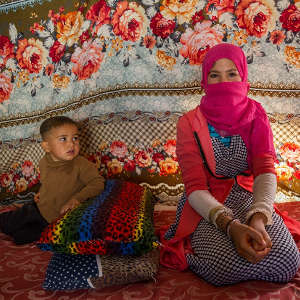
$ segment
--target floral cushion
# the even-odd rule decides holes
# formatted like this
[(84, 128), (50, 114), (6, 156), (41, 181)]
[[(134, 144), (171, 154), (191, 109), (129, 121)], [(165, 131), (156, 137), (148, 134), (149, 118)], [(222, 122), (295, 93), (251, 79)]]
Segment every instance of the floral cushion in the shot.
[[(183, 188), (181, 173), (175, 152), (176, 146), (176, 139), (170, 139), (164, 142), (156, 138), (147, 148), (143, 147), (138, 148), (133, 145), (127, 145), (124, 141), (120, 140), (113, 141), (109, 143), (105, 142), (100, 143), (99, 147), (99, 151), (84, 155), (92, 162), (96, 163), (101, 175), (106, 178), (116, 178), (131, 181), (146, 186), (151, 189), (152, 193), (160, 198), (160, 193), (165, 191), (170, 197), (174, 196), (177, 201), (177, 196), (182, 194)], [(171, 198), (169, 203), (172, 203)], [(172, 186), (174, 187), (172, 192)]]
[(118, 180), (108, 180), (105, 185), (105, 189), (101, 194), (82, 203), (77, 207), (51, 223), (48, 226), (42, 233), (37, 245), (40, 249), (59, 253), (78, 254), (93, 254), (106, 255), (110, 254), (125, 255), (141, 255), (151, 250), (156, 246), (153, 223), (153, 198), (151, 192), (137, 184)]
[[(109, 113), (89, 118), (81, 122), (81, 154), (96, 164), (101, 174), (108, 179), (117, 179), (134, 182), (148, 188), (157, 200), (157, 206), (176, 206), (184, 189), (180, 170), (175, 152), (176, 142), (176, 124), (179, 117), (184, 113), (168, 112), (153, 112), (129, 111), (117, 113)], [(23, 201), (24, 197), (33, 197), (32, 192), (38, 191), (39, 171), (37, 167), (40, 159), (44, 153), (40, 146), (40, 138), (36, 137), (25, 140), (6, 142), (0, 145), (0, 203), (9, 203), (19, 201)], [(278, 158), (277, 168), (279, 189), (284, 192), (283, 198), (299, 196), (299, 144), (297, 140), (299, 130), (300, 118), (292, 114), (268, 114), (274, 137), (274, 142)]]
[(96, 164), (101, 174), (106, 178), (115, 178), (134, 182), (150, 189), (152, 193), (157, 199), (158, 203), (166, 205), (176, 205), (184, 189), (180, 170), (175, 152), (176, 146), (176, 125), (181, 113), (164, 112), (150, 113), (137, 111), (133, 112), (109, 114), (101, 117), (94, 117), (82, 123), (81, 130), (81, 150), (83, 155)]
[(288, 191), (290, 191), (300, 195), (300, 145), (293, 143), (284, 143), (278, 150), (278, 161), (276, 165), (276, 169), (277, 175), (278, 185)]
[[(181, 173), (174, 150), (176, 143), (176, 139), (167, 140), (164, 144), (157, 139), (147, 150), (128, 147), (124, 141), (114, 141), (110, 143), (104, 143), (99, 147), (99, 151), (93, 153), (85, 154), (88, 159), (96, 164), (101, 174), (106, 178), (111, 179), (115, 178), (132, 181), (144, 185), (148, 184), (154, 195), (159, 194), (155, 188), (164, 182), (170, 188), (166, 191), (170, 199), (163, 199), (158, 197), (158, 202), (171, 205), (176, 205), (178, 196), (182, 194), (183, 188), (182, 184), (179, 189), (175, 188), (172, 196), (172, 185), (177, 184), (181, 184)], [(34, 165), (32, 161), (26, 160), (19, 163), (14, 163), (7, 171), (0, 174), (0, 199), (1, 203), (7, 203), (11, 202), (22, 201), (22, 195), (31, 192), (37, 192), (39, 185), (39, 170)], [(275, 166), (277, 174), (278, 185), (283, 191), (300, 195), (300, 146), (295, 143), (287, 142), (276, 148), (277, 156), (278, 160)], [(175, 200), (171, 199), (173, 195)]]
[(22, 162), (17, 162), (11, 165), (11, 167), (5, 172), (0, 175), (0, 201), (2, 202), (11, 200), (15, 201), (17, 196), (27, 192), (27, 193), (31, 191), (35, 192), (38, 190), (40, 174), (38, 169), (34, 165), (32, 161), (26, 160)]

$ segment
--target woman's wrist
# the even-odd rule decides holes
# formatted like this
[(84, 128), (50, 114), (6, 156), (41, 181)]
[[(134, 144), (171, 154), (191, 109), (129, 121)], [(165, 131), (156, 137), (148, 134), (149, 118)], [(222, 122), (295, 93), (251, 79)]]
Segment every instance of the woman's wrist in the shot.
[(232, 210), (224, 206), (217, 206), (210, 211), (209, 216), (210, 221), (215, 225), (215, 227), (220, 229), (224, 231), (225, 229), (226, 231), (226, 226), (227, 222), (233, 219), (233, 215)]
[(218, 206), (214, 207), (214, 208), (210, 210), (209, 215), (209, 219), (217, 228), (218, 226), (217, 224), (216, 221), (220, 215), (221, 214), (224, 212), (223, 206)]
[(248, 223), (250, 226), (252, 223), (261, 222), (265, 225), (267, 224), (268, 220), (267, 216), (261, 212), (256, 212), (249, 218)]
[(216, 222), (217, 228), (224, 232), (227, 236), (231, 238), (231, 228), (236, 224), (240, 224), (240, 223), (239, 219), (235, 218), (231, 215), (229, 215), (225, 213), (220, 213), (216, 220)]
[(230, 238), (231, 238), (231, 230), (233, 226), (234, 228), (235, 224), (241, 224), (239, 220), (240, 219), (234, 219), (229, 223), (228, 223), (226, 231), (227, 236)]
[(223, 212), (217, 217), (216, 222), (217, 228), (224, 232), (226, 235), (227, 233), (227, 228), (229, 225), (234, 219), (231, 215), (226, 214), (226, 213)]

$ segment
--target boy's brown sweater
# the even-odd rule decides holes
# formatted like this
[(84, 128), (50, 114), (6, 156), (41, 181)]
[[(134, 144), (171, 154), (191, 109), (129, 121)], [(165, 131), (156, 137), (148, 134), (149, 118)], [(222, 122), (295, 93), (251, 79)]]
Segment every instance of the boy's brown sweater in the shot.
[(41, 160), (39, 164), (40, 172), (40, 180), (41, 184), (40, 193), (40, 199), (37, 204), (41, 214), (49, 223), (59, 217), (61, 208), (72, 198), (74, 198), (81, 202), (86, 200), (88, 198), (98, 195), (104, 188), (104, 179), (99, 173), (95, 165), (83, 157), (82, 156), (78, 156), (71, 161), (53, 161), (50, 155), (46, 154)]

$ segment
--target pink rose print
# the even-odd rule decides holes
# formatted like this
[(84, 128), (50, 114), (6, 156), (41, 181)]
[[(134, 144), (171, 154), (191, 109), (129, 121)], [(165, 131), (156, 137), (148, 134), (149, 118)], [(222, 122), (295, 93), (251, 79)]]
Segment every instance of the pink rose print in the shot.
[(204, 21), (201, 23), (196, 23), (193, 31), (190, 27), (181, 37), (180, 41), (183, 45), (179, 52), (183, 57), (188, 58), (191, 65), (201, 65), (205, 55), (209, 48), (213, 46), (222, 42), (223, 37), (223, 33), (211, 27), (212, 23), (211, 21)]
[(7, 77), (7, 76), (2, 73), (0, 73), (0, 103), (4, 102), (4, 101), (9, 99), (10, 97), (11, 91), (12, 93), (13, 86), (11, 82), (11, 79)]
[(141, 150), (137, 152), (134, 157), (136, 162), (138, 166), (142, 168), (149, 167), (151, 165), (152, 161), (151, 157), (150, 156), (147, 152)]
[(132, 2), (122, 1), (117, 4), (117, 7), (112, 19), (113, 30), (116, 36), (121, 36), (124, 41), (130, 41), (134, 42), (145, 36), (147, 32), (148, 20), (145, 14), (144, 8), (137, 4), (138, 3)]
[(237, 22), (240, 28), (245, 29), (249, 35), (259, 37), (259, 38), (265, 35), (268, 31), (272, 31), (275, 26), (275, 19), (277, 18), (277, 14), (275, 8), (271, 4), (271, 3), (264, 0), (241, 0), (238, 5), (235, 11), (237, 18)]
[(25, 177), (29, 177), (34, 174), (34, 167), (32, 162), (30, 161), (24, 161), (24, 163), (22, 165), (22, 173)]
[(7, 60), (14, 57), (14, 46), (11, 42), (8, 37), (0, 35), (0, 68), (5, 66)]
[(127, 153), (127, 147), (125, 143), (121, 141), (113, 141), (110, 147), (110, 151), (112, 154), (113, 155), (119, 158), (124, 158)]
[(53, 45), (52, 46), (49, 51), (49, 55), (52, 59), (52, 61), (56, 63), (60, 61), (63, 56), (65, 52), (65, 45), (62, 45), (59, 41), (55, 41)]
[(84, 80), (88, 78), (99, 69), (104, 56), (102, 49), (96, 41), (89, 40), (83, 44), (82, 48), (78, 47), (75, 50), (70, 60), (74, 63), (72, 70), (77, 76), (79, 80)]
[(40, 40), (36, 40), (33, 38), (28, 39), (30, 40), (24, 39), (19, 41), (16, 57), (21, 68), (27, 70), (31, 73), (39, 73), (42, 69), (47, 64), (47, 60), (48, 52), (41, 41)]
[(164, 149), (167, 154), (173, 157), (176, 157), (176, 140), (168, 140), (164, 145)]
[(166, 19), (158, 12), (152, 19), (150, 23), (150, 27), (155, 35), (163, 38), (167, 38), (172, 32), (173, 34), (176, 25), (175, 21)]

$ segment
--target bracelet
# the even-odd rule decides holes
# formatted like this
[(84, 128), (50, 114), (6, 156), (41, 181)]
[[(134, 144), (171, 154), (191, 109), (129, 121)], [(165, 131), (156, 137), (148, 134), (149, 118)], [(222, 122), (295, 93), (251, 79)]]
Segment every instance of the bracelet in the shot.
[(217, 227), (217, 229), (219, 229), (225, 233), (226, 234), (227, 225), (233, 218), (233, 216), (232, 215), (228, 215), (225, 213), (221, 213), (216, 221)]
[(240, 223), (239, 219), (231, 219), (226, 225), (226, 234), (228, 237), (232, 237), (230, 235), (230, 229), (231, 225), (237, 222)]
[(224, 211), (222, 207), (221, 209), (217, 210), (217, 211), (214, 215), (212, 219), (212, 223), (214, 224), (217, 229), (218, 227), (216, 223), (216, 221), (221, 214), (225, 212)]
[(217, 206), (213, 208), (209, 211), (209, 218), (210, 222), (214, 223), (217, 217), (215, 216), (218, 215), (219, 215), (221, 209), (221, 211), (223, 210), (223, 206), (222, 205), (218, 205), (220, 206)]
[(216, 222), (216, 221), (221, 214), (224, 217), (233, 217), (233, 213), (232, 213), (231, 209), (228, 208), (224, 206), (222, 207), (223, 206), (219, 206), (216, 208), (217, 210), (213, 215), (212, 217), (211, 215), (211, 221), (215, 226), (216, 228), (220, 228), (219, 227)]

